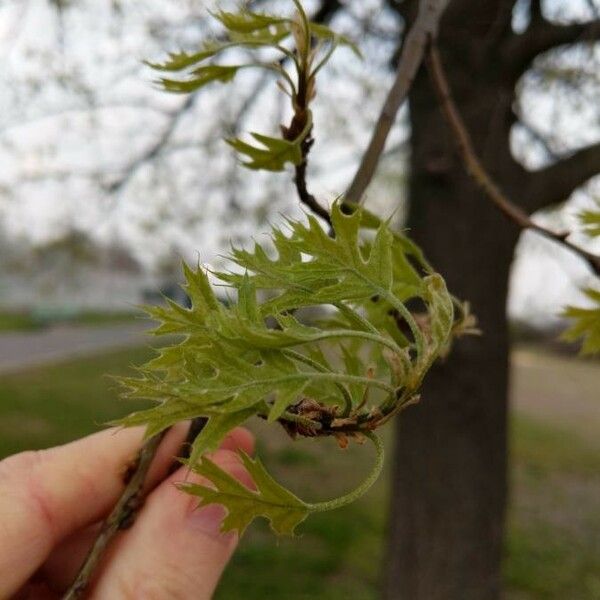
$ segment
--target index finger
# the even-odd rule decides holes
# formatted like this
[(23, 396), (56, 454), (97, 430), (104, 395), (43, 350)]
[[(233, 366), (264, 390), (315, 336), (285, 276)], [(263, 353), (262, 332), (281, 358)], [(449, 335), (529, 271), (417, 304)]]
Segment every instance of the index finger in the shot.
[[(61, 447), (35, 452), (27, 452), (10, 457), (0, 463), (0, 598), (10, 597), (37, 569), (44, 561), (54, 546), (70, 533), (103, 517), (117, 500), (124, 486), (123, 477), (127, 466), (135, 457), (143, 438), (143, 428), (120, 430), (106, 430)], [(172, 456), (176, 453), (184, 434), (181, 427), (168, 433), (157, 458), (165, 469)]]

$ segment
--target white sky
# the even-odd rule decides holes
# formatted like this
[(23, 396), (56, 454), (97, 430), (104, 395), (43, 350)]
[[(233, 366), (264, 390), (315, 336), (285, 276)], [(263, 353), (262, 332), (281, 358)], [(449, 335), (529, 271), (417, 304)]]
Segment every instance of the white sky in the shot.
[[(159, 92), (151, 83), (152, 74), (140, 64), (142, 59), (160, 57), (164, 50), (192, 46), (201, 38), (208, 3), (197, 0), (151, 0), (135, 3), (82, 0), (72, 3), (59, 15), (47, 0), (6, 0), (0, 4), (0, 46), (4, 62), (0, 74), (0, 241), (41, 247), (75, 229), (106, 245), (119, 240), (148, 268), (198, 254), (203, 261), (214, 262), (228, 244), (228, 236), (242, 242), (266, 227), (260, 221), (265, 215), (276, 221), (279, 213), (298, 211), (289, 175), (246, 172), (234, 167), (230, 150), (220, 138), (224, 126), (230, 126), (245, 98), (233, 98), (229, 88), (213, 88), (197, 97), (193, 108), (177, 123), (166, 149), (155, 162), (140, 167), (116, 195), (106, 190), (163, 133), (185, 98)], [(394, 43), (381, 41), (398, 26), (390, 14), (380, 11), (380, 0), (352, 3), (357, 16), (371, 15), (373, 32), (363, 36), (364, 63), (357, 62), (349, 51), (341, 50), (322, 78), (314, 113), (317, 142), (311, 156), (313, 165), (327, 165), (311, 172), (312, 188), (319, 197), (331, 199), (346, 187), (391, 78), (385, 67)], [(528, 233), (519, 246), (512, 281), (510, 313), (542, 322), (552, 318), (564, 303), (579, 300), (578, 287), (586, 283), (586, 270), (577, 259)], [(556, 140), (562, 152), (600, 139), (597, 106), (580, 98), (566, 101), (551, 89), (543, 96), (528, 89), (525, 81), (521, 103), (531, 125)], [(243, 129), (272, 133), (277, 119), (285, 118), (281, 99), (270, 82), (244, 118)], [(384, 171), (369, 195), (383, 211), (398, 204), (403, 176), (396, 169), (402, 155)], [(543, 151), (517, 129), (512, 136), (516, 154), (534, 169), (548, 160)], [(568, 4), (568, 17), (585, 19), (589, 14), (586, 0), (547, 2), (546, 11), (554, 16)], [(589, 202), (589, 194), (579, 193), (557, 218), (572, 227), (576, 210)], [(395, 146), (407, 137), (403, 118), (394, 131), (389, 146)], [(238, 83), (251, 92), (257, 78), (244, 74)], [(355, 32), (353, 19), (344, 17), (336, 25)], [(515, 23), (524, 22), (524, 8), (515, 11)], [(229, 206), (233, 197), (241, 210), (232, 213)], [(273, 2), (286, 11), (289, 2)]]

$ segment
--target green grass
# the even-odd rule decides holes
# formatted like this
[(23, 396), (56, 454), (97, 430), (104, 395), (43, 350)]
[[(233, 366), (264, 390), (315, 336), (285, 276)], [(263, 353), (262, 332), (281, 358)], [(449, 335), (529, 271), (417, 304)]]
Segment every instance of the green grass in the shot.
[(513, 505), (510, 513), (505, 566), (505, 579), (510, 590), (519, 593), (518, 598), (532, 600), (600, 600), (600, 441), (595, 445), (578, 436), (575, 431), (556, 425), (543, 424), (529, 417), (522, 416), (514, 420), (512, 431), (513, 463), (512, 475)]
[(87, 325), (107, 325), (132, 321), (137, 318), (139, 313), (135, 311), (111, 311), (107, 312), (89, 311), (53, 311), (36, 313), (35, 311), (0, 311), (0, 332), (25, 331), (36, 330), (55, 323), (65, 323)]
[(151, 353), (145, 349), (134, 349), (26, 371), (0, 377), (0, 458), (9, 454), (27, 449), (37, 449), (70, 441), (99, 429), (104, 423), (127, 413), (140, 404), (116, 400), (116, 384), (105, 374), (125, 374), (131, 364), (141, 364)]
[[(600, 436), (597, 445), (571, 428), (519, 414), (512, 422), (512, 499), (504, 569), (509, 599), (525, 600), (600, 600)], [(314, 516), (301, 526), (299, 538), (276, 540), (264, 524), (252, 526), (237, 552), (216, 595), (216, 600), (279, 598), (290, 600), (376, 599), (385, 523), (386, 487), (383, 479), (365, 498), (353, 505), (336, 512)], [(149, 356), (149, 350), (135, 349), (0, 377), (0, 457), (25, 449), (46, 447), (73, 439), (98, 429), (101, 424), (123, 414), (136, 405), (117, 400), (115, 386), (105, 373), (120, 374), (127, 372), (128, 365), (141, 363)], [(255, 429), (259, 439), (259, 451), (270, 469), (306, 500), (325, 498), (352, 487), (360, 477), (358, 470), (367, 470), (372, 456), (363, 447), (340, 451), (333, 441), (306, 440), (292, 445), (278, 429), (265, 434), (266, 425), (258, 424)]]
[(8, 312), (0, 311), (0, 332), (7, 331), (26, 331), (39, 328), (39, 324), (33, 319), (29, 313), (17, 312)]

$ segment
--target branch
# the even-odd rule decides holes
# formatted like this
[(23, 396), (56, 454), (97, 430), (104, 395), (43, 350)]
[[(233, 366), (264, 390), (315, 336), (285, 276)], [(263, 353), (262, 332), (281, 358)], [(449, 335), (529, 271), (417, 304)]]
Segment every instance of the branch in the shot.
[(107, 192), (114, 193), (120, 191), (137, 171), (140, 168), (146, 163), (156, 158), (161, 151), (168, 143), (177, 125), (182, 117), (188, 110), (192, 108), (196, 98), (195, 94), (190, 94), (182, 105), (173, 113), (169, 122), (155, 142), (143, 153), (129, 164), (124, 170), (124, 174), (117, 180), (107, 186)]
[(119, 531), (128, 528), (132, 525), (138, 510), (143, 502), (143, 486), (152, 461), (159, 447), (165, 432), (146, 440), (129, 471), (130, 477), (124, 490), (109, 516), (103, 524), (102, 528), (82, 566), (76, 578), (64, 596), (62, 600), (74, 600), (81, 598), (91, 581), (93, 575), (110, 542)]
[(584, 184), (594, 176), (600, 174), (600, 142), (581, 149), (555, 163), (529, 174), (529, 193), (532, 197), (534, 210), (536, 210), (565, 201), (572, 193), (576, 189)]
[(338, 0), (324, 0), (321, 4), (320, 8), (314, 13), (312, 17), (312, 21), (318, 23), (328, 23), (338, 10), (342, 8), (342, 3)]
[(308, 191), (306, 178), (307, 164), (307, 156), (314, 142), (313, 136), (309, 133), (303, 141), (301, 145), (301, 149), (303, 158), (301, 163), (295, 167), (294, 183), (296, 187), (297, 193), (300, 201), (304, 204), (314, 213), (323, 219), (331, 226), (331, 218), (328, 210), (318, 202), (315, 196)]
[(546, 137), (532, 125), (523, 119), (518, 121), (517, 125), (523, 128), (532, 139), (540, 145), (541, 145), (547, 157), (554, 161), (560, 160), (562, 156), (554, 150)]
[(372, 134), (371, 139), (352, 182), (345, 195), (347, 201), (357, 203), (361, 201), (365, 192), (375, 173), (388, 136), (399, 109), (406, 98), (423, 59), (428, 40), (436, 37), (440, 20), (449, 0), (420, 0), (418, 15), (406, 38), (402, 51), (393, 85), (389, 91)]
[(541, 0), (530, 0), (530, 19), (532, 23), (542, 21), (543, 17), (541, 4)]
[(593, 41), (600, 40), (600, 18), (586, 23), (576, 23), (564, 25), (552, 23), (543, 19), (534, 19), (527, 30), (519, 35), (511, 36), (507, 41), (502, 50), (502, 56), (508, 72), (515, 82), (529, 67), (533, 60), (540, 54), (562, 45), (572, 44), (587, 41)]
[(478, 185), (502, 213), (522, 229), (530, 229), (562, 245), (581, 257), (597, 275), (600, 275), (600, 257), (592, 254), (570, 242), (566, 239), (568, 234), (554, 232), (535, 223), (526, 212), (507, 197), (488, 173), (475, 152), (471, 139), (460, 114), (454, 102), (437, 48), (433, 44), (429, 50), (427, 58), (427, 66), (443, 112), (448, 124), (454, 135), (456, 146), (467, 171)]

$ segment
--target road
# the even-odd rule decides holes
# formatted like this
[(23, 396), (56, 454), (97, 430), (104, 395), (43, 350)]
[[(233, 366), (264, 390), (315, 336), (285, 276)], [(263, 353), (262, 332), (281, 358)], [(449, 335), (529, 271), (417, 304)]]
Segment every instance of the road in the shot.
[(37, 331), (27, 332), (12, 332), (0, 333), (0, 374), (18, 371), (32, 367), (54, 363), (82, 356), (89, 356), (103, 351), (141, 345), (147, 342), (149, 338), (143, 333), (151, 327), (147, 321), (141, 321), (102, 326), (58, 325)]

